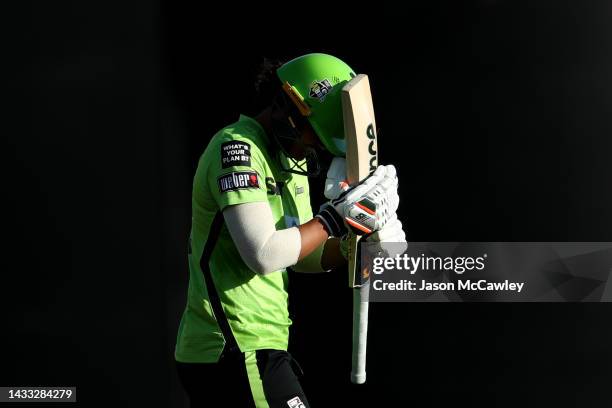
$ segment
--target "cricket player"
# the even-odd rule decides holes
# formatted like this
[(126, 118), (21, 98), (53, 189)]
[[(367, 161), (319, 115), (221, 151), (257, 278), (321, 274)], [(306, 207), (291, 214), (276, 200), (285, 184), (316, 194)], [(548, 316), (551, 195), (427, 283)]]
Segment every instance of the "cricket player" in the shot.
[[(333, 56), (322, 54), (308, 54), (262, 73), (258, 85), (273, 90), (268, 106), (253, 118), (241, 114), (239, 119), (216, 133), (200, 158), (193, 184), (192, 199), (192, 223), (188, 256), (190, 275), (187, 304), (179, 328), (175, 353), (179, 377), (190, 398), (192, 407), (261, 407), (306, 408), (310, 406), (299, 381), (302, 371), (287, 350), (291, 320), (288, 313), (288, 268), (298, 272), (324, 272), (347, 263), (343, 240), (350, 231), (370, 231), (367, 240), (371, 242), (403, 242), (405, 238), (401, 223), (395, 215), (399, 201), (396, 172), (393, 166), (379, 166), (371, 176), (358, 185), (347, 186), (343, 155), (345, 148), (340, 90), (356, 74), (348, 65)], [(319, 156), (324, 149), (336, 156), (327, 172), (325, 194), (330, 200), (314, 215), (310, 205), (308, 177), (320, 172)]]

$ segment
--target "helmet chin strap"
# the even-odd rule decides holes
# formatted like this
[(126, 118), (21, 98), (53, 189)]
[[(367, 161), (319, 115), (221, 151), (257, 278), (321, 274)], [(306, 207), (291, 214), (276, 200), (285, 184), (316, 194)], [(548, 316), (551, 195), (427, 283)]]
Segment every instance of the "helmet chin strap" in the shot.
[[(283, 95), (278, 98), (276, 98), (272, 106), (271, 122), (272, 137), (278, 149), (277, 153), (280, 165), (283, 171), (295, 174), (304, 175), (310, 177), (315, 177), (319, 175), (321, 170), (318, 155), (315, 148), (306, 145), (302, 142), (302, 138), (292, 117), (288, 112), (286, 100)], [(288, 151), (290, 147), (297, 144), (303, 152), (305, 156), (303, 160), (298, 160), (292, 157)], [(289, 163), (289, 167), (285, 166), (285, 163), (280, 156), (281, 152)], [(286, 106), (280, 106), (278, 99), (282, 99)]]

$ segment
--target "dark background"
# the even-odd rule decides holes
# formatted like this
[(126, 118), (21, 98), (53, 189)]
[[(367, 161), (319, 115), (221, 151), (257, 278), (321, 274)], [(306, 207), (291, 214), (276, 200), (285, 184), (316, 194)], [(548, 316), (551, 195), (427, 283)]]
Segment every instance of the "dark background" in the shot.
[[(186, 290), (185, 244), (189, 226), (191, 181), (197, 159), (212, 134), (242, 113), (252, 113), (252, 77), (263, 56), (289, 58), (313, 51), (332, 53), (371, 77), (380, 136), (381, 163), (396, 163), (400, 173), (401, 217), (410, 241), (612, 241), (612, 147), (610, 111), (612, 100), (612, 5), (606, 2), (488, 2), (418, 2), (404, 7), (323, 2), (258, 4), (133, 1), (46, 2), (24, 3), (3, 14), (7, 22), (5, 65), (14, 69), (5, 79), (9, 105), (2, 137), (4, 233), (0, 290), (0, 385), (76, 385), (81, 406), (184, 406), (185, 400), (172, 368), (172, 349)], [(330, 406), (333, 398), (352, 406), (441, 406), (452, 403), (477, 407), (552, 406), (600, 407), (610, 402), (609, 384), (612, 380), (610, 304), (372, 304), (367, 386), (349, 386), (351, 297), (343, 273), (320, 276), (292, 276), (291, 304), (294, 321), (291, 349), (307, 373), (304, 385), (313, 406)]]

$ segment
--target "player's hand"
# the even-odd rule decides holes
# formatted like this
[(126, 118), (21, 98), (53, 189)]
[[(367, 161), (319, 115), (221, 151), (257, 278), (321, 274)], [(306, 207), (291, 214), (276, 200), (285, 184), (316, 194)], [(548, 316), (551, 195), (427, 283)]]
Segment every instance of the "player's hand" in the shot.
[(406, 236), (401, 222), (397, 217), (395, 213), (383, 228), (375, 232), (366, 238), (366, 242), (371, 243), (373, 247), (370, 250), (379, 254), (379, 256), (394, 257), (405, 252), (408, 247), (406, 240)]
[(327, 172), (327, 177), (325, 182), (324, 193), (325, 197), (330, 200), (338, 198), (343, 192), (349, 189), (346, 173), (346, 160), (341, 157), (334, 157)]
[(362, 182), (341, 194), (338, 198), (324, 205), (316, 216), (321, 219), (330, 235), (337, 237), (341, 237), (347, 233), (348, 229), (359, 235), (368, 234), (380, 230), (394, 215), (399, 204), (399, 196), (397, 192), (398, 181), (394, 165), (379, 166), (373, 174)]

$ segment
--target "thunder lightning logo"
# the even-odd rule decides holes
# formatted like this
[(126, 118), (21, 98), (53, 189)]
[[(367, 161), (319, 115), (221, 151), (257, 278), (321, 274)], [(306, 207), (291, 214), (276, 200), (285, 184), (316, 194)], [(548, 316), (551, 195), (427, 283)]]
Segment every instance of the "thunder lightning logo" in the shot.
[(319, 81), (314, 81), (311, 85), (309, 92), (309, 96), (318, 99), (321, 103), (332, 89), (332, 86), (328, 79), (324, 79)]

